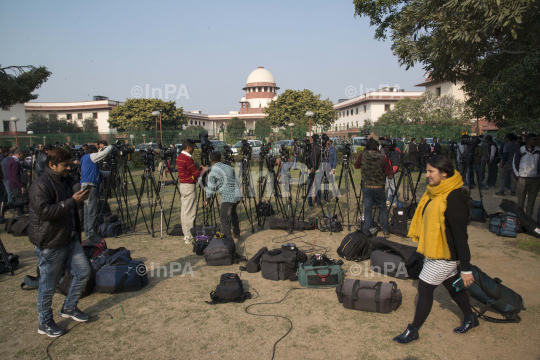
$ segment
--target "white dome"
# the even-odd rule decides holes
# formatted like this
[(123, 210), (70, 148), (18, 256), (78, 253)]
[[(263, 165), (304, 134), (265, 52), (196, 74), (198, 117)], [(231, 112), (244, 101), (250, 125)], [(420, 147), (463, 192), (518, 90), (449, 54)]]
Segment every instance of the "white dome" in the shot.
[(255, 83), (271, 83), (275, 84), (275, 80), (272, 74), (267, 70), (262, 67), (259, 67), (259, 68), (255, 70), (249, 75), (247, 79), (246, 84)]
[(246, 100), (247, 102), (246, 97), (242, 97), (240, 101), (241, 102), (246, 102)]
[(273, 99), (273, 101), (277, 101), (278, 97), (277, 94)]

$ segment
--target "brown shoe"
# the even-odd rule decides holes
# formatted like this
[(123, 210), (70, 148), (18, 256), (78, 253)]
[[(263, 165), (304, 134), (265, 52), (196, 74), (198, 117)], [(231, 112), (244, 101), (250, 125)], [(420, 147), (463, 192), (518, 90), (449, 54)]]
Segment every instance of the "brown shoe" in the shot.
[(383, 232), (385, 238), (389, 238), (390, 237), (390, 233), (385, 231), (386, 232)]

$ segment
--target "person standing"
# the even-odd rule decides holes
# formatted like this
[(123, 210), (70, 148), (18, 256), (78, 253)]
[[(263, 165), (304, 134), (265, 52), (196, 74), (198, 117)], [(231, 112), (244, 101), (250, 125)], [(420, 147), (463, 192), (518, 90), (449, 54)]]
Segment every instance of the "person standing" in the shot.
[(434, 156), (441, 155), (442, 151), (442, 149), (440, 143), (438, 143), (438, 139), (435, 137), (434, 136), (433, 141), (434, 142), (431, 151), (431, 155)]
[(514, 134), (508, 133), (505, 138), (505, 144), (503, 148), (503, 157), (501, 165), (502, 170), (500, 175), (499, 192), (496, 193), (496, 195), (505, 196), (505, 189), (509, 188), (512, 196), (515, 196), (516, 192), (516, 181), (514, 176), (511, 176), (513, 171), (512, 166), (513, 159), (515, 154), (520, 148), (516, 142), (517, 138)]
[(19, 148), (14, 150), (13, 155), (6, 165), (9, 183), (8, 183), (10, 190), (13, 195), (13, 201), (11, 205), (12, 208), (17, 208), (17, 212), (19, 217), (23, 215), (23, 207), (28, 204), (29, 200), (27, 190), (27, 176), (25, 173), (27, 168), (31, 168), (31, 166), (25, 163), (24, 160), (25, 156), (23, 151)]
[(408, 161), (414, 163), (418, 164), (417, 156), (418, 158), (418, 151), (417, 140), (414, 138), (412, 138), (408, 150)]
[(11, 190), (9, 186), (9, 180), (7, 174), (7, 165), (13, 154), (13, 150), (9, 147), (4, 147), (5, 150), (7, 148), (7, 152), (3, 151), (7, 156), (3, 159), (1, 164), (2, 166), (2, 171), (4, 175), (3, 179), (3, 183), (8, 197), (6, 206), (4, 206), (3, 210), (5, 213), (5, 210), (9, 208), (11, 203), (13, 202), (13, 196)]
[(56, 324), (53, 317), (52, 303), (61, 269), (64, 267), (74, 276), (59, 315), (64, 318), (70, 318), (79, 322), (86, 322), (90, 316), (78, 309), (77, 305), (87, 281), (91, 275), (91, 267), (80, 242), (81, 238), (81, 228), (76, 204), (83, 202), (89, 195), (89, 189), (81, 190), (74, 194), (66, 183), (70, 168), (71, 156), (70, 152), (61, 148), (56, 148), (50, 151), (46, 161), (47, 165), (42, 176), (33, 182), (29, 190), (30, 197), (28, 234), (30, 242), (34, 245), (34, 251), (37, 257), (39, 272), (39, 285), (37, 295), (37, 306), (39, 323), (38, 332), (53, 338), (64, 334), (65, 330)]
[[(517, 184), (518, 206), (522, 209), (524, 209), (527, 215), (532, 217), (534, 204), (540, 188), (540, 148), (538, 145), (538, 136), (535, 134), (528, 134), (525, 138), (525, 145), (523, 146), (515, 153), (513, 161), (513, 169), (514, 173), (518, 179)], [(525, 209), (525, 201), (527, 197), (527, 205)]]
[[(4, 184), (4, 180), (8, 180), (7, 175), (7, 169), (5, 174), (4, 171), (1, 167), (0, 169), (1, 173), (0, 174), (0, 180), (1, 178), (0, 187), (0, 206), (1, 210), (0, 214), (0, 218), (4, 218), (4, 214), (8, 207), (8, 198), (6, 186)], [(8, 157), (9, 147), (1, 147), (0, 150), (0, 165), (4, 159)]]
[(468, 242), (467, 224), (469, 223), (470, 209), (469, 195), (466, 190), (462, 189), (463, 183), (461, 175), (454, 170), (451, 161), (442, 156), (433, 156), (428, 162), (426, 177), (429, 181), (427, 189), (420, 201), (411, 223), (408, 235), (414, 242), (418, 242), (417, 251), (425, 256), (423, 269), (419, 277), (418, 290), (418, 300), (413, 322), (409, 324), (405, 332), (392, 340), (399, 344), (406, 344), (419, 339), (418, 331), (425, 322), (431, 311), (433, 303), (433, 295), (436, 288), (442, 283), (465, 316), (462, 325), (452, 330), (457, 334), (463, 334), (480, 325), (477, 316), (473, 311), (465, 288), (458, 291), (451, 285), (461, 277), (466, 288), (472, 284), (474, 279), (470, 262), (471, 258)]
[(211, 170), (208, 176), (208, 183), (206, 191), (207, 200), (203, 204), (204, 207), (208, 204), (208, 200), (218, 191), (221, 196), (220, 220), (223, 234), (227, 237), (232, 237), (230, 222), (232, 222), (234, 237), (239, 239), (240, 233), (240, 229), (238, 215), (236, 210), (242, 199), (242, 195), (237, 181), (235, 172), (231, 166), (221, 163), (221, 153), (217, 151), (210, 154), (210, 159), (212, 166)]
[[(386, 153), (386, 157), (387, 157), (390, 163), (393, 173), (392, 177), (386, 179), (386, 184), (387, 196), (386, 207), (397, 206), (397, 204), (399, 193), (397, 186), (396, 174), (397, 174), (399, 168), (401, 155), (399, 148), (395, 147)], [(392, 199), (394, 200), (392, 203)], [(395, 146), (395, 139), (394, 144)]]
[(425, 138), (422, 138), (420, 143), (418, 147), (419, 155), (420, 159), (419, 163), (423, 170), (425, 171), (426, 169), (427, 159), (430, 151), (430, 147), (427, 143)]
[(379, 207), (384, 237), (388, 238), (390, 235), (389, 218), (385, 200), (385, 184), (387, 178), (392, 178), (394, 174), (388, 158), (383, 156), (378, 150), (379, 143), (374, 139), (368, 139), (366, 146), (365, 151), (359, 155), (354, 165), (355, 169), (361, 169), (362, 176), (361, 185), (362, 192), (364, 199), (364, 224), (366, 229), (373, 228), (372, 210), (374, 204)]
[(309, 191), (308, 198), (308, 203), (311, 208), (313, 205), (313, 198), (315, 198), (317, 206), (322, 206), (321, 200), (320, 196), (316, 196), (320, 190), (320, 186), (323, 175), (322, 169), (318, 168), (322, 166), (322, 147), (318, 144), (319, 134), (312, 134), (312, 147), (311, 152), (308, 156), (309, 156), (312, 167), (310, 170), (308, 186)]
[(39, 154), (36, 160), (36, 172), (38, 177), (40, 177), (43, 173), (46, 166), (46, 159), (48, 152), (54, 148), (52, 145), (53, 144), (49, 144), (45, 146), (43, 151)]
[(174, 163), (175, 164), (176, 164), (177, 150), (174, 144), (170, 144), (171, 152), (170, 166), (172, 167)]
[(298, 158), (299, 154), (299, 148), (298, 139), (294, 139), (294, 142), (292, 146), (292, 153), (294, 162), (293, 165), (293, 170), (298, 170), (297, 165)]
[(195, 147), (195, 143), (190, 139), (186, 139), (182, 145), (182, 151), (178, 156), (176, 160), (178, 175), (178, 179), (180, 183), (181, 207), (181, 220), (182, 230), (184, 234), (184, 240), (186, 244), (190, 244), (193, 240), (190, 230), (193, 228), (196, 215), (196, 204), (197, 200), (196, 183), (203, 169), (204, 170), (209, 166), (203, 166), (198, 170), (195, 165), (192, 157)]
[(99, 168), (99, 163), (104, 160), (113, 149), (113, 145), (111, 145), (98, 152), (96, 146), (88, 146), (87, 152), (88, 153), (81, 158), (81, 180), (80, 178), (81, 187), (90, 187), (88, 199), (84, 203), (84, 228), (85, 236), (89, 238), (96, 235), (96, 226), (101, 225), (95, 223), (99, 211), (98, 206), (99, 192), (100, 194), (99, 188), (105, 177), (110, 177), (110, 171), (101, 171)]
[(457, 151), (457, 161), (460, 166), (460, 173), (465, 186), (469, 186), (469, 182), (471, 185), (471, 189), (474, 184), (474, 179), (472, 179), (473, 175), (469, 173), (468, 178), (467, 176), (469, 168), (470, 154), (469, 147), (470, 145), (468, 144), (470, 137), (465, 133), (462, 137), (462, 141), (458, 144)]
[(482, 150), (483, 155), (481, 160), (480, 171), (480, 181), (482, 182), (482, 186), (485, 182), (487, 184), (485, 176), (486, 166), (489, 162), (489, 151), (490, 153), (489, 145), (483, 135), (480, 135), (481, 142), (480, 146)]
[(488, 178), (486, 184), (489, 189), (494, 188), (496, 184), (498, 172), (498, 168), (497, 164), (499, 159), (498, 153), (498, 149), (496, 145), (492, 140), (492, 136), (488, 134), (485, 138), (488, 145)]

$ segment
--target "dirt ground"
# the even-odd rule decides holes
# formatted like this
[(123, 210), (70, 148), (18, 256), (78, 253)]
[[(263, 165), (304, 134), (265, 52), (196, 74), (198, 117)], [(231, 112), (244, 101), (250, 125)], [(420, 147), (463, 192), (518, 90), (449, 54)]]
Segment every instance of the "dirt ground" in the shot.
[[(161, 237), (153, 238), (147, 235), (125, 235), (107, 240), (109, 248), (125, 247), (131, 250), (133, 258), (144, 261), (149, 270), (149, 285), (140, 292), (111, 295), (96, 293), (80, 300), (78, 307), (91, 315), (111, 314), (114, 320), (102, 315), (76, 327), (76, 322), (58, 317), (64, 296), (55, 294), (53, 306), (58, 325), (71, 329), (66, 335), (57, 339), (48, 349), (52, 359), (271, 359), (274, 343), (288, 331), (290, 324), (285, 318), (249, 316), (244, 309), (251, 304), (281, 301), (289, 289), (300, 288), (297, 282), (264, 280), (259, 273), (253, 274), (242, 272), (241, 277), (256, 298), (241, 304), (210, 305), (205, 303), (223, 273), (232, 272), (239, 273), (238, 265), (219, 267), (206, 266), (203, 258), (193, 255), (191, 245), (184, 244), (182, 237)], [(417, 293), (417, 281), (385, 278), (381, 281), (396, 281), (403, 295), (403, 305), (392, 314), (380, 314), (348, 310), (338, 303), (334, 289), (304, 289), (291, 291), (286, 299), (278, 304), (264, 304), (251, 307), (250, 312), (267, 315), (271, 314), (287, 317), (294, 324), (291, 333), (277, 344), (275, 355), (276, 359), (499, 359), (539, 359), (540, 351), (540, 265), (538, 255), (519, 247), (523, 243), (539, 246), (540, 241), (523, 234), (510, 241), (489, 232), (486, 224), (472, 223), (469, 227), (469, 240), (473, 263), (491, 276), (501, 278), (505, 284), (523, 296), (528, 310), (521, 313), (522, 322), (518, 324), (498, 324), (481, 321), (481, 327), (465, 335), (456, 335), (451, 331), (461, 323), (461, 312), (441, 285), (436, 291), (434, 305), (430, 316), (420, 331), (420, 340), (407, 346), (392, 344), (392, 338), (404, 331), (413, 318)], [(14, 277), (0, 275), (0, 359), (47, 359), (46, 350), (52, 339), (37, 333), (36, 290), (23, 291), (19, 288), (26, 274), (34, 275), (37, 261), (27, 237), (14, 237), (2, 231), (2, 241), (9, 252), (19, 254), (21, 264)], [(238, 245), (238, 252), (249, 257), (263, 246), (274, 248), (291, 241), (310, 253), (312, 244), (327, 248), (329, 257), (338, 258), (336, 249), (348, 231), (333, 234), (311, 231), (288, 234), (283, 231), (264, 230), (251, 234), (251, 224), (245, 220), (241, 223), (242, 233)], [(364, 270), (370, 261), (360, 263), (362, 270), (359, 275), (352, 275), (353, 262), (346, 261), (343, 267), (346, 278), (379, 279), (378, 275)], [(494, 195), (495, 189), (483, 192), (487, 213), (495, 213), (502, 198)], [(170, 270), (170, 264), (183, 271), (152, 274), (151, 269), (164, 265)], [(392, 235), (391, 240), (411, 244), (410, 240)], [(172, 224), (178, 222), (176, 202)], [(320, 253), (325, 250), (316, 247), (313, 252)], [(473, 197), (478, 198), (478, 190), (473, 190)]]

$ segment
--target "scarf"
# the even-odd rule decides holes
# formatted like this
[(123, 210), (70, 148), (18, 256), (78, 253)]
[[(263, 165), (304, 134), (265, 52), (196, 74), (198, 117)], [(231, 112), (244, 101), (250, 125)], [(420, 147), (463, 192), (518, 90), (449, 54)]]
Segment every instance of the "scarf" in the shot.
[(415, 242), (419, 242), (417, 252), (421, 253), (426, 257), (430, 259), (441, 259), (450, 260), (451, 256), (445, 233), (445, 218), (444, 213), (447, 206), (447, 198), (450, 192), (463, 186), (463, 182), (460, 173), (456, 171), (453, 176), (444, 180), (437, 186), (428, 185), (426, 191), (422, 197), (418, 205), (409, 230), (408, 235)]

